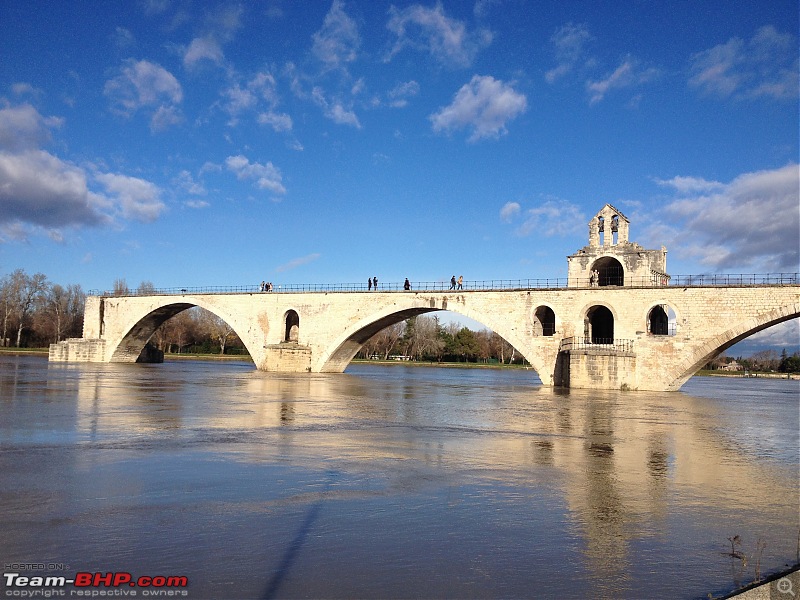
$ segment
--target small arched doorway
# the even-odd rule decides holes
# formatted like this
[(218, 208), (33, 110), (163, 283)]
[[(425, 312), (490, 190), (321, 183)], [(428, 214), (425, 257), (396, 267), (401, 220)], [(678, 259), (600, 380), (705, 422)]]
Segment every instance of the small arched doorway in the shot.
[(299, 316), (297, 312), (293, 310), (289, 310), (286, 314), (285, 319), (285, 331), (284, 342), (298, 342), (299, 338)]
[(539, 306), (534, 313), (534, 334), (544, 336), (553, 336), (555, 333), (555, 314), (551, 307), (545, 306)]
[(597, 260), (592, 267), (592, 271), (597, 270), (599, 274), (598, 286), (624, 286), (624, 269), (620, 262), (614, 258), (610, 257), (604, 257)]
[(651, 335), (668, 335), (669, 331), (669, 319), (667, 313), (662, 305), (658, 305), (652, 308), (648, 316), (648, 330)]
[(612, 312), (606, 306), (593, 306), (588, 310), (585, 321), (585, 335), (587, 343), (598, 344), (612, 344), (614, 340), (614, 318)]

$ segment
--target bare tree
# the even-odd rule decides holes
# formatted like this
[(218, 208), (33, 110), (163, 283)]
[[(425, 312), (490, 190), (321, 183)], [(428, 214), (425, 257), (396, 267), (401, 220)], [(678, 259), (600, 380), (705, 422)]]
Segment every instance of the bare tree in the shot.
[(125, 278), (118, 278), (114, 280), (113, 288), (113, 292), (115, 296), (119, 296), (128, 295), (130, 291), (127, 285)]
[(414, 358), (418, 358), (424, 356), (438, 356), (444, 347), (444, 343), (439, 334), (440, 327), (438, 317), (433, 317), (419, 316), (414, 321), (414, 325), (410, 330), (410, 334), (407, 341), (408, 345), (407, 353)]
[(153, 283), (149, 281), (142, 281), (137, 288), (136, 293), (139, 295), (151, 295), (155, 293), (156, 289)]
[(221, 318), (208, 311), (203, 310), (199, 320), (201, 325), (213, 339), (217, 340), (220, 344), (220, 354), (224, 354), (225, 348), (228, 340), (234, 333), (233, 329)]
[(17, 319), (17, 328), (16, 347), (20, 347), (22, 333), (34, 305), (47, 290), (47, 278), (41, 272), (29, 277), (23, 269), (16, 269), (9, 277), (9, 301)]

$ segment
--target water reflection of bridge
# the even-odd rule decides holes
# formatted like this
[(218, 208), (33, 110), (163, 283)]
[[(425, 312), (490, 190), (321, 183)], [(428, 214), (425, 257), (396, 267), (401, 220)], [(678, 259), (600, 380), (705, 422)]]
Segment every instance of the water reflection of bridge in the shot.
[[(714, 403), (684, 394), (631, 395), (613, 391), (558, 390), (506, 386), (492, 390), (461, 385), (455, 397), (438, 398), (430, 385), (400, 384), (352, 376), (272, 374), (226, 368), (224, 387), (213, 383), (219, 379), (213, 368), (187, 376), (114, 365), (93, 368), (64, 365), (55, 368), (74, 369), (78, 384), (77, 431), (93, 441), (105, 442), (126, 431), (136, 445), (148, 448), (166, 438), (170, 447), (224, 448), (232, 460), (319, 469), (321, 465), (362, 473), (380, 469), (379, 481), (371, 481), (368, 493), (421, 494), (432, 480), (443, 486), (467, 485), (476, 477), (488, 477), (522, 492), (531, 487), (553, 488), (566, 509), (565, 518), (583, 534), (583, 549), (592, 570), (604, 575), (601, 579), (624, 581), (636, 559), (636, 541), (679, 528), (677, 515), (696, 506), (725, 508), (739, 529), (730, 533), (743, 533), (749, 525), (744, 515), (766, 515), (791, 527), (797, 524), (796, 469), (765, 458), (751, 446), (753, 439), (730, 414)], [(793, 553), (793, 536), (769, 540), (770, 551), (788, 556)], [(723, 539), (706, 541), (713, 548), (724, 545)]]

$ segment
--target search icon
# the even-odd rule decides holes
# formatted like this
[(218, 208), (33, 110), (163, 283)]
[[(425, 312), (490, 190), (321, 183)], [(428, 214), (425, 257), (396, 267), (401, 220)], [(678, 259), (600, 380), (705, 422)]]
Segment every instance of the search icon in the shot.
[(787, 577), (783, 577), (777, 581), (776, 587), (778, 591), (782, 594), (790, 594), (793, 598), (795, 595), (793, 589), (793, 585), (791, 580)]

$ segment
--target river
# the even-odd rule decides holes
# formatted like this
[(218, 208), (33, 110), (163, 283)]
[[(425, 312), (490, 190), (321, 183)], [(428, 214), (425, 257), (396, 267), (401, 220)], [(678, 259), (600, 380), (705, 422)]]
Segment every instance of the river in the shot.
[[(533, 371), (351, 365), (344, 374), (285, 375), (257, 372), (251, 364), (186, 361), (147, 365), (49, 363), (43, 357), (0, 355), (0, 558), (8, 574), (73, 577), (77, 572), (187, 577), (188, 587), (170, 590), (191, 598), (700, 598), (726, 593), (762, 574), (776, 573), (797, 561), (800, 527), (800, 381), (695, 377), (674, 393), (562, 390), (542, 387)], [(169, 590), (126, 586), (99, 590), (129, 595)], [(33, 589), (5, 579), (0, 585), (4, 597)], [(728, 555), (734, 535), (747, 562)]]

